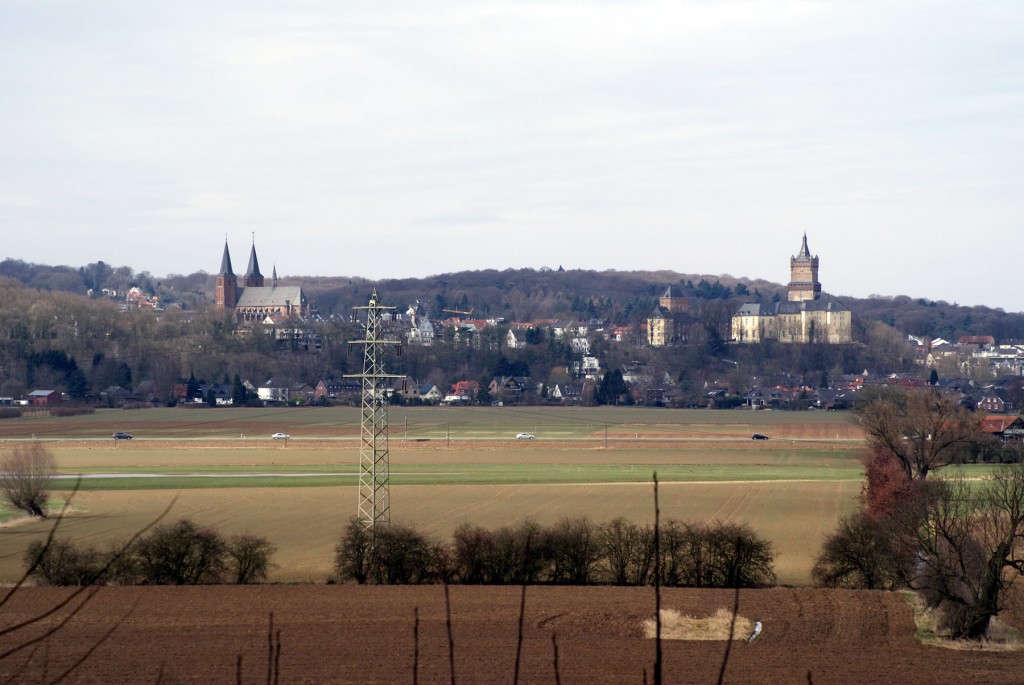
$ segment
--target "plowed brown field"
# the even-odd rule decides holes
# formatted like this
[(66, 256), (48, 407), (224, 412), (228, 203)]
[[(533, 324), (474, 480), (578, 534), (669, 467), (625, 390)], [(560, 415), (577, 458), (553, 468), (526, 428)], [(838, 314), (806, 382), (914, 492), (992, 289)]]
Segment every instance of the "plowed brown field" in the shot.
[[(54, 636), (0, 660), (0, 679), (22, 683), (51, 682), (80, 661), (65, 682), (123, 683), (154, 682), (267, 682), (269, 616), (280, 635), (279, 682), (400, 683), (421, 683), (513, 683), (516, 662), (520, 587), (450, 587), (451, 627), (454, 650), (454, 680), (449, 665), (445, 596), (443, 587), (260, 586), (252, 587), (104, 588)], [(1019, 683), (1022, 679), (1022, 654), (956, 651), (922, 646), (915, 641), (911, 612), (898, 595), (889, 593), (777, 589), (741, 593), (740, 614), (763, 622), (763, 633), (755, 642), (734, 642), (723, 680), (730, 683)], [(642, 637), (641, 622), (654, 614), (651, 588), (571, 588), (531, 587), (526, 590), (520, 683), (564, 683), (652, 683), (655, 642)], [(671, 642), (664, 645), (664, 683), (716, 683), (725, 650), (725, 642)], [(54, 606), (69, 589), (29, 588), (18, 592), (0, 611), (0, 631)], [(663, 592), (663, 607), (704, 617), (733, 604), (733, 592), (668, 589)], [(0, 652), (56, 626), (68, 615), (62, 610), (31, 627), (0, 635)]]

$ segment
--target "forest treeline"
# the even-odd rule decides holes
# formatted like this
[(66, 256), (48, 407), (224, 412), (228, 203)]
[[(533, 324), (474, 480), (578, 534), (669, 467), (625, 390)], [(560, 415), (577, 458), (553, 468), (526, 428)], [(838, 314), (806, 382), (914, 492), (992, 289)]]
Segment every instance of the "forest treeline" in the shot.
[[(785, 297), (785, 285), (762, 280), (664, 271), (604, 271), (558, 269), (521, 269), (464, 271), (426, 277), (373, 281), (357, 277), (295, 276), (282, 278), (283, 283), (302, 286), (322, 316), (348, 315), (353, 307), (365, 304), (371, 289), (376, 286), (389, 303), (403, 308), (421, 301), (432, 318), (439, 318), (443, 309), (473, 310), (480, 318), (503, 317), (510, 321), (528, 321), (545, 318), (605, 318), (623, 324), (646, 317), (669, 285), (677, 287), (680, 293), (699, 303), (722, 301), (728, 315), (742, 302)], [(998, 308), (971, 306), (900, 295), (857, 298), (833, 293), (852, 310), (855, 320), (880, 321), (906, 334), (954, 341), (960, 335), (991, 335), (998, 341), (1024, 338), (1024, 312), (1010, 313)], [(160, 277), (125, 266), (114, 267), (101, 261), (78, 267), (40, 265), (13, 259), (0, 260), (0, 277), (13, 278), (28, 288), (83, 294), (105, 288), (122, 292), (135, 285), (148, 295), (159, 295), (162, 301), (195, 309), (212, 300), (215, 276), (204, 271)]]
[[(315, 384), (319, 379), (336, 379), (361, 366), (359, 347), (347, 344), (359, 334), (352, 307), (365, 305), (372, 289), (401, 313), (411, 306), (436, 321), (453, 315), (445, 310), (472, 312), (471, 317), (501, 321), (484, 329), (473, 344), (452, 344), (451, 331), (438, 331), (438, 343), (429, 349), (410, 346), (389, 363), (389, 370), (446, 389), (457, 380), (489, 381), (492, 376), (525, 375), (548, 387), (574, 380), (572, 369), (581, 356), (568, 343), (538, 329), (531, 346), (509, 350), (505, 339), (512, 323), (564, 319), (605, 321), (629, 332), (620, 342), (593, 335), (590, 352), (607, 370), (642, 365), (651, 383), (678, 383), (682, 402), (699, 397), (708, 383), (726, 383), (735, 388), (749, 387), (756, 377), (760, 383), (800, 381), (820, 388), (844, 374), (868, 370), (878, 373), (908, 372), (916, 368), (906, 334), (955, 340), (959, 335), (991, 335), (998, 340), (1024, 339), (1024, 314), (905, 298), (841, 298), (854, 313), (853, 345), (729, 345), (729, 319), (741, 302), (784, 297), (784, 286), (764, 281), (662, 272), (602, 272), (554, 269), (484, 270), (372, 282), (358, 277), (282, 277), (282, 283), (302, 286), (318, 315), (306, 327), (310, 335), (302, 342), (280, 335), (237, 335), (231, 315), (211, 307), (215, 276), (202, 272), (162, 277), (100, 262), (79, 267), (37, 265), (9, 259), (0, 263), (0, 397), (18, 397), (36, 388), (56, 388), (78, 399), (95, 399), (106, 387), (142, 388), (169, 403), (171, 388), (190, 379), (225, 384), (237, 375), (257, 385), (267, 382)], [(668, 285), (690, 300), (690, 323), (685, 344), (655, 350), (645, 346), (642, 326)], [(157, 300), (159, 309), (123, 308), (123, 293), (134, 287)]]

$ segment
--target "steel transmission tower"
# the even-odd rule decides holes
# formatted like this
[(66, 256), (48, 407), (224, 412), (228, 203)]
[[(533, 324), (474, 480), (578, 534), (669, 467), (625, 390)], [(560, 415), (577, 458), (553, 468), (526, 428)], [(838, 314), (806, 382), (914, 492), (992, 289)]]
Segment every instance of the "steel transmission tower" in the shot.
[(388, 524), (390, 520), (388, 432), (387, 401), (384, 384), (386, 379), (397, 379), (405, 376), (385, 373), (383, 359), (385, 348), (389, 345), (400, 345), (400, 341), (381, 339), (381, 327), (383, 311), (396, 309), (380, 305), (375, 288), (367, 306), (353, 308), (367, 311), (364, 339), (350, 342), (364, 346), (363, 372), (359, 374), (347, 374), (346, 377), (362, 379), (361, 405), (362, 410), (358, 518), (365, 528), (371, 528), (378, 524)]

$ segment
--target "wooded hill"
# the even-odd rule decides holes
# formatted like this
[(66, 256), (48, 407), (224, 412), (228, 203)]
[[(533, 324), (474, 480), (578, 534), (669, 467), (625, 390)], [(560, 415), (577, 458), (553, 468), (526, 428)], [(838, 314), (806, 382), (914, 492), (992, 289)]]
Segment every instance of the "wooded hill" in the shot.
[[(0, 397), (16, 396), (39, 387), (56, 387), (76, 397), (93, 397), (109, 386), (152, 387), (159, 398), (169, 400), (170, 387), (190, 377), (220, 383), (237, 375), (254, 382), (314, 383), (360, 368), (358, 353), (347, 341), (356, 337), (352, 307), (365, 305), (374, 287), (384, 303), (405, 311), (411, 304), (435, 322), (453, 315), (443, 310), (473, 311), (472, 318), (504, 321), (487, 329), (482, 344), (472, 347), (440, 344), (431, 348), (408, 347), (389, 369), (446, 390), (457, 379), (485, 381), (496, 375), (527, 375), (549, 387), (573, 380), (564, 370), (580, 358), (567, 345), (548, 336), (524, 349), (506, 349), (503, 337), (513, 322), (599, 319), (630, 328), (630, 337), (621, 343), (595, 337), (591, 352), (607, 371), (641, 363), (654, 379), (669, 378), (693, 398), (710, 382), (725, 382), (739, 392), (758, 384), (802, 382), (820, 387), (842, 374), (869, 370), (880, 373), (919, 371), (905, 335), (955, 340), (962, 335), (991, 335), (998, 341), (1024, 337), (1024, 316), (984, 307), (967, 307), (902, 297), (861, 299), (839, 296), (854, 313), (853, 345), (728, 345), (729, 319), (742, 302), (786, 296), (782, 284), (723, 276), (673, 273), (564, 270), (481, 270), (375, 282), (355, 277), (283, 277), (282, 284), (302, 286), (319, 315), (309, 326), (319, 344), (309, 349), (268, 336), (236, 336), (230, 314), (211, 308), (215, 276), (201, 272), (163, 277), (98, 263), (81, 267), (47, 266), (9, 260), (0, 262)], [(691, 323), (685, 345), (654, 349), (645, 346), (641, 327), (669, 284), (691, 300)], [(121, 309), (125, 292), (134, 287), (158, 300), (159, 309)]]
[[(302, 286), (322, 317), (347, 316), (355, 306), (365, 305), (371, 289), (376, 287), (385, 302), (403, 309), (419, 301), (432, 319), (444, 318), (443, 309), (472, 310), (477, 318), (503, 318), (510, 322), (555, 318), (607, 318), (621, 325), (645, 319), (669, 284), (677, 287), (696, 304), (718, 303), (710, 320), (730, 315), (743, 302), (785, 297), (785, 285), (727, 275), (685, 274), (668, 271), (609, 271), (522, 269), (463, 271), (425, 277), (373, 281), (357, 277), (295, 276), (281, 278), (283, 284)], [(867, 322), (880, 321), (906, 334), (955, 341), (961, 335), (992, 335), (997, 341), (1024, 340), (1024, 315), (982, 306), (962, 306), (945, 302), (903, 296), (856, 298), (832, 292), (851, 309), (862, 335)], [(0, 263), (0, 277), (12, 278), (31, 288), (80, 294), (105, 288), (122, 293), (134, 285), (149, 295), (159, 295), (163, 304), (177, 303), (187, 309), (198, 309), (212, 301), (215, 277), (201, 270), (188, 275), (174, 274), (160, 278), (146, 271), (136, 272), (127, 266), (115, 267), (99, 262), (80, 267), (39, 265), (8, 258)]]

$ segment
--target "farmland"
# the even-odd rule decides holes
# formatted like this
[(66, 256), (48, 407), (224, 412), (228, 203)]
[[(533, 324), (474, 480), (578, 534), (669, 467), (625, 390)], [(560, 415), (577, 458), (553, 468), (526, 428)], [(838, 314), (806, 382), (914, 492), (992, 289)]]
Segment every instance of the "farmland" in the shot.
[[(104, 588), (39, 656), (0, 663), (0, 675), (37, 679), (82, 660), (88, 645), (99, 644), (75, 676), (85, 682), (131, 682), (181, 678), (249, 681), (266, 673), (268, 615), (282, 631), (281, 673), (284, 679), (341, 682), (409, 682), (414, 667), (427, 683), (447, 680), (449, 664), (474, 682), (508, 682), (515, 657), (519, 589), (453, 586), (450, 599), (456, 646), (452, 663), (446, 653), (444, 592), (437, 586), (388, 588), (327, 585), (339, 532), (357, 508), (358, 412), (347, 409), (106, 411), (59, 419), (43, 416), (0, 421), (0, 450), (34, 440), (45, 443), (57, 456), (61, 475), (52, 492), (52, 506), (59, 506), (80, 482), (59, 534), (99, 548), (122, 541), (158, 518), (189, 518), (227, 534), (249, 532), (269, 538), (278, 549), (269, 587)], [(652, 475), (657, 472), (662, 518), (747, 522), (774, 545), (779, 583), (804, 587), (821, 540), (841, 515), (854, 509), (861, 485), (861, 433), (848, 415), (654, 410), (445, 410), (393, 410), (390, 445), (392, 518), (443, 541), (464, 521), (494, 528), (530, 517), (542, 523), (583, 515), (598, 523), (618, 516), (648, 524), (654, 519)], [(755, 644), (738, 644), (728, 668), (729, 681), (932, 682), (942, 673), (965, 681), (1016, 682), (1019, 655), (936, 650), (916, 643), (911, 612), (898, 594), (798, 589), (743, 591), (740, 613), (764, 621), (765, 633)], [(653, 613), (650, 588), (536, 587), (526, 593), (522, 670), (524, 682), (552, 680), (552, 641), (558, 641), (558, 667), (567, 681), (646, 682), (653, 654), (640, 624)], [(722, 642), (666, 644), (666, 682), (713, 682), (721, 662)], [(25, 546), (45, 536), (53, 522), (28, 521), (7, 510), (0, 528), (0, 579), (9, 583), (20, 574)], [(708, 616), (734, 600), (731, 591), (666, 589), (665, 606), (696, 616)], [(16, 593), (3, 612), (7, 626), (61, 601), (66, 589), (29, 587)], [(64, 619), (58, 611), (30, 630), (43, 632)], [(361, 638), (372, 625), (379, 648), (367, 651)], [(115, 429), (133, 433), (131, 441), (112, 441)], [(520, 431), (534, 433), (536, 440), (515, 441)], [(278, 430), (292, 435), (288, 441), (269, 439)], [(419, 643), (412, 643), (412, 621), (417, 620)], [(754, 431), (771, 436), (768, 441), (751, 441)]]
[[(529, 587), (523, 595), (518, 587), (456, 586), (450, 587), (451, 660), (449, 656), (445, 590), (439, 586), (288, 586), (106, 587), (42, 649), (0, 662), (0, 677), (18, 682), (46, 682), (83, 660), (69, 681), (97, 683), (182, 682), (266, 682), (272, 661), (278, 662), (281, 682), (402, 683), (417, 682), (511, 683), (518, 662), (520, 683), (651, 683), (655, 641), (644, 637), (641, 623), (653, 615), (653, 590), (633, 587)], [(739, 614), (763, 621), (764, 631), (756, 641), (734, 643), (723, 681), (718, 681), (725, 641), (665, 641), (663, 682), (670, 683), (1020, 683), (1020, 653), (947, 650), (918, 644), (911, 612), (898, 593), (781, 588), (739, 592)], [(664, 589), (662, 605), (692, 616), (709, 616), (737, 599), (731, 590)], [(29, 588), (16, 594), (2, 614), (9, 623), (25, 620), (69, 595), (66, 588)], [(54, 628), (68, 613), (63, 610), (27, 630), (26, 638)], [(279, 657), (269, 660), (268, 634), (271, 618), (281, 646)], [(518, 640), (520, 603), (523, 598), (522, 640)], [(1, 636), (0, 649), (13, 643), (11, 636)]]
[[(841, 515), (853, 509), (860, 488), (859, 431), (846, 415), (829, 413), (727, 412), (633, 409), (442, 409), (393, 409), (390, 442), (392, 517), (443, 541), (463, 521), (494, 527), (530, 517), (544, 523), (582, 514), (599, 523), (621, 515), (636, 522), (653, 521), (652, 475), (659, 475), (662, 516), (679, 519), (716, 519), (748, 523), (775, 544), (780, 583), (806, 584), (819, 541)], [(61, 534), (101, 547), (126, 538), (171, 507), (167, 519), (189, 517), (229, 534), (248, 532), (268, 537), (278, 548), (274, 581), (323, 581), (329, 577), (339, 530), (356, 511), (359, 413), (354, 409), (303, 408), (299, 409), (112, 410), (74, 417), (28, 417), (0, 422), (3, 446), (36, 438), (55, 452), (62, 473), (52, 493), (56, 507), (82, 477)], [(16, 578), (26, 544), (45, 535), (47, 522), (20, 522), (8, 511), (9, 526), (0, 537), (0, 580)], [(132, 441), (111, 441), (115, 429), (133, 433)], [(511, 437), (526, 429), (538, 439), (518, 442)], [(750, 441), (753, 431), (771, 435), (770, 441)], [(292, 435), (289, 441), (269, 439), (276, 430)]]

